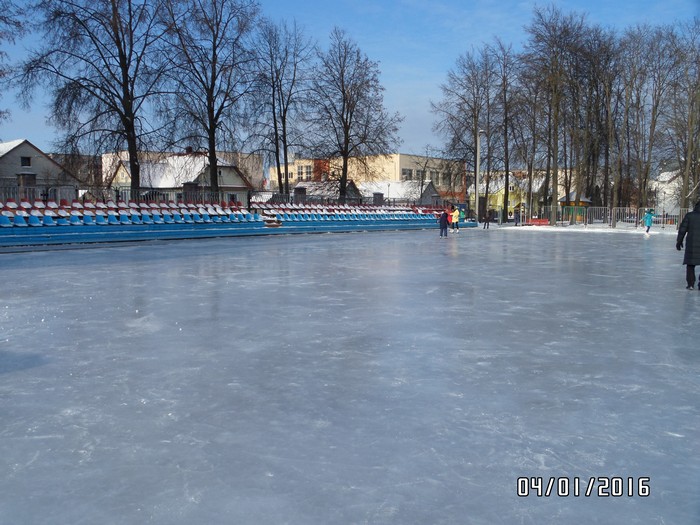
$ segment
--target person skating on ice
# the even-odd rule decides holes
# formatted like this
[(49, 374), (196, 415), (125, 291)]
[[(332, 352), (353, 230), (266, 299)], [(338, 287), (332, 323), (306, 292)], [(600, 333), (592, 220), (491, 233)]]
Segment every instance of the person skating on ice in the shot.
[(446, 209), (444, 209), (441, 214), (438, 220), (439, 225), (440, 229), (440, 237), (444, 237), (447, 238), (448, 222), (448, 214)]
[(457, 207), (456, 209), (454, 205), (451, 208), (451, 213), (452, 221), (451, 223), (452, 227), (452, 231), (453, 233), (457, 232), (458, 234), (459, 230), (459, 225), (460, 213), (458, 208)]
[(645, 227), (646, 227), (645, 234), (649, 234), (650, 229), (653, 223), (653, 220), (656, 215), (654, 214), (654, 210), (652, 209), (647, 209), (643, 218), (642, 221)]

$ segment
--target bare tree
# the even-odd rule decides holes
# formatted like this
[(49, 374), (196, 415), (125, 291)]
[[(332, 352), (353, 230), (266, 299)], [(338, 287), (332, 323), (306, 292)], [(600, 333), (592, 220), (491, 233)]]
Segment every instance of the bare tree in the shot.
[[(676, 51), (680, 60), (678, 73), (672, 86), (672, 96), (668, 97), (669, 101), (667, 108), (667, 132), (672, 140), (675, 157), (682, 175), (681, 193), (679, 197), (680, 208), (688, 208), (690, 203), (695, 202), (700, 184), (700, 19), (696, 18), (691, 22), (680, 25)], [(666, 138), (662, 132), (662, 139)]]
[(180, 140), (191, 142), (187, 146), (204, 145), (208, 153), (209, 177), (212, 192), (219, 192), (219, 181), (217, 149), (219, 143), (224, 142), (224, 136), (233, 137), (242, 131), (235, 126), (240, 123), (243, 100), (249, 94), (254, 83), (255, 72), (252, 45), (247, 39), (252, 36), (259, 10), (258, 4), (253, 0), (166, 0), (163, 16), (169, 44), (168, 77), (171, 93), (168, 106), (171, 110), (169, 117), (175, 126)]
[(564, 15), (558, 8), (550, 7), (543, 9), (535, 8), (533, 22), (525, 28), (531, 37), (527, 45), (527, 61), (536, 68), (546, 80), (550, 121), (550, 133), (549, 146), (551, 165), (552, 190), (550, 223), (555, 225), (557, 218), (557, 208), (559, 197), (560, 130), (562, 123), (561, 113), (565, 87), (567, 82), (566, 56), (582, 34), (584, 19), (578, 15)]
[(148, 132), (147, 102), (158, 90), (161, 74), (155, 54), (163, 32), (156, 22), (156, 15), (160, 7), (160, 0), (109, 0), (97, 2), (86, 0), (42, 0), (38, 5), (38, 10), (43, 16), (41, 46), (23, 65), (23, 85), (28, 96), (37, 84), (46, 85), (50, 91), (52, 120), (63, 132), (62, 149), (71, 152), (80, 151), (82, 145), (89, 143), (103, 151), (127, 147), (132, 189), (140, 188), (139, 148)]
[[(527, 173), (529, 202), (532, 208), (533, 195), (536, 186), (535, 175), (535, 170), (540, 170), (542, 159), (546, 155), (541, 146), (546, 136), (546, 114), (544, 106), (544, 102), (546, 95), (544, 82), (538, 74), (529, 68), (525, 62), (520, 62), (516, 79), (512, 125), (515, 148), (514, 158), (517, 164), (524, 166)], [(541, 196), (544, 202), (548, 191), (546, 185)], [(538, 209), (538, 215), (542, 212)]]
[[(23, 22), (23, 12), (17, 7), (15, 3), (9, 0), (0, 0), (0, 46), (4, 47), (4, 43), (8, 43), (13, 44), (17, 38), (23, 35), (25, 31), (25, 26)], [(8, 53), (2, 48), (0, 48), (0, 85), (5, 86), (5, 81), (14, 69), (8, 63)], [(0, 110), (0, 121), (7, 119), (10, 113), (6, 110)]]
[[(488, 142), (486, 146), (488, 160), (487, 169), (489, 171), (494, 152), (491, 143), (493, 138), (489, 128), (490, 115), (489, 108), (491, 101), (490, 83), (496, 81), (492, 69), (489, 54), (483, 49), (470, 51), (458, 57), (455, 68), (448, 72), (446, 83), (441, 84), (442, 98), (438, 103), (431, 103), (432, 111), (439, 117), (434, 129), (446, 139), (446, 155), (459, 160), (466, 166), (471, 162), (474, 174), (476, 170), (476, 143), (479, 138), (480, 130), (485, 129)], [(465, 198), (468, 203), (467, 193), (469, 184), (465, 184)], [(478, 204), (475, 199), (475, 213), (479, 214)], [(476, 194), (477, 177), (474, 177), (473, 183)]]
[(257, 93), (259, 118), (256, 126), (264, 148), (271, 152), (277, 174), (279, 192), (289, 195), (289, 172), (290, 148), (301, 147), (298, 122), (300, 118), (305, 85), (308, 84), (308, 70), (312, 56), (313, 47), (311, 41), (303, 36), (303, 30), (294, 23), (291, 27), (284, 23), (277, 25), (269, 21), (264, 21), (261, 27), (258, 49), (259, 89)]
[(611, 176), (614, 163), (611, 158), (611, 153), (615, 142), (616, 132), (616, 117), (619, 99), (616, 88), (620, 72), (620, 59), (619, 42), (614, 33), (600, 29), (596, 33), (595, 38), (597, 43), (594, 54), (591, 58), (593, 68), (593, 72), (599, 92), (599, 102), (601, 125), (601, 134), (599, 138), (603, 145), (603, 179), (601, 185), (602, 189), (600, 199), (603, 206), (608, 207), (609, 191), (611, 184)]
[(354, 42), (341, 29), (335, 28), (330, 34), (330, 47), (326, 52), (318, 51), (318, 63), (312, 74), (307, 101), (306, 115), (308, 148), (315, 158), (340, 159), (339, 197), (341, 201), (345, 201), (348, 175), (348, 160), (352, 157), (360, 162), (370, 156), (385, 155), (398, 146), (398, 126), (403, 119), (397, 114), (390, 114), (385, 108), (383, 102), (383, 87), (380, 82), (378, 64), (368, 59)]
[(488, 49), (493, 58), (498, 84), (497, 104), (499, 109), (500, 123), (498, 127), (502, 140), (502, 144), (504, 179), (504, 198), (503, 221), (507, 220), (507, 215), (509, 198), (510, 160), (510, 143), (512, 132), (512, 118), (513, 94), (511, 85), (516, 76), (516, 57), (511, 47), (503, 43), (500, 39), (496, 39), (495, 44)]

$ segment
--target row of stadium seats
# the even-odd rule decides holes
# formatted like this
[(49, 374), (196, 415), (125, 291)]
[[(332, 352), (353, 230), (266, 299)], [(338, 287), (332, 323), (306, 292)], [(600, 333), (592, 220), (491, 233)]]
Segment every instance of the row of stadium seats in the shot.
[(0, 227), (53, 226), (156, 224), (238, 222), (260, 222), (261, 218), (245, 210), (225, 204), (184, 204), (168, 203), (156, 204), (115, 202), (98, 203), (74, 201), (69, 205), (65, 200), (58, 204), (53, 201), (38, 201), (32, 204), (26, 201), (16, 202), (9, 200), (5, 204), (0, 203)]
[(0, 227), (109, 225), (238, 223), (251, 222), (263, 222), (270, 226), (288, 223), (323, 221), (348, 221), (425, 220), (434, 218), (433, 212), (401, 207), (335, 205), (331, 206), (292, 204), (257, 204), (249, 211), (232, 203), (144, 203), (112, 201), (94, 203), (75, 200), (70, 204), (64, 200), (57, 203), (53, 201), (37, 201), (33, 203), (23, 200), (19, 203), (10, 200), (0, 204)]
[(255, 211), (266, 221), (288, 222), (311, 221), (362, 221), (385, 220), (418, 220), (433, 219), (434, 215), (415, 208), (366, 205), (330, 205), (326, 206), (320, 205), (287, 204), (255, 203)]

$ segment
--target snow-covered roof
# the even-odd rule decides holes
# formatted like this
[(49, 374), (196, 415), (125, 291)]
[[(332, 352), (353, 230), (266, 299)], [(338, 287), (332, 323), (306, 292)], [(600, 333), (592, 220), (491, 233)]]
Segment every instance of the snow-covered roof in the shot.
[(11, 141), (5, 142), (0, 142), (0, 157), (5, 155), (23, 143), (28, 141), (25, 139), (19, 139)]
[[(322, 182), (314, 181), (304, 181), (296, 184), (294, 188), (305, 188), (307, 196), (311, 196), (327, 198), (338, 197), (339, 193), (339, 181), (326, 181)], [(352, 193), (357, 189), (352, 180), (348, 180), (347, 185), (348, 192)]]
[[(167, 188), (178, 187), (185, 183), (192, 182), (196, 180), (208, 166), (208, 158), (206, 155), (194, 154), (186, 155), (171, 155), (160, 161), (154, 162), (149, 162), (141, 164), (141, 178), (143, 186), (157, 188)], [(220, 159), (217, 159), (219, 167), (230, 167), (229, 163)], [(124, 164), (127, 169), (129, 164)]]
[(681, 175), (681, 170), (675, 170), (674, 171), (662, 172), (656, 179), (656, 183), (663, 184), (672, 182)]
[(431, 184), (431, 180), (424, 180), (421, 185), (420, 181), (386, 181), (381, 181), (361, 182), (357, 184), (359, 190), (363, 197), (371, 197), (376, 193), (382, 193), (385, 199), (408, 200), (416, 200), (420, 198), (422, 192)]

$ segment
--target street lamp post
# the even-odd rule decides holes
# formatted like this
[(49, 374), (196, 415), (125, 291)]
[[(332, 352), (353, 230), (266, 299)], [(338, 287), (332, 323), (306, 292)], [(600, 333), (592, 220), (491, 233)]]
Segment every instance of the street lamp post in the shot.
[(478, 227), (479, 219), (479, 196), (480, 178), (480, 174), (481, 138), (481, 134), (485, 134), (485, 130), (479, 130), (477, 134), (476, 147), (475, 177), (475, 208), (476, 222)]
[(665, 227), (666, 220), (665, 203), (665, 192), (666, 191), (662, 190), (662, 229), (666, 228)]

